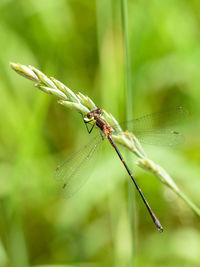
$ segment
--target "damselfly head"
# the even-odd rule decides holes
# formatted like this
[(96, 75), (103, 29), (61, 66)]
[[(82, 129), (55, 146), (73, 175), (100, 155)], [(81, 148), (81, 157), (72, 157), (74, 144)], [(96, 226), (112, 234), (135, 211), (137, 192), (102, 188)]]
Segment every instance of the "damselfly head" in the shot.
[(98, 108), (96, 109), (91, 111), (87, 113), (87, 117), (90, 119), (96, 116), (94, 115), (98, 115), (97, 116), (102, 114), (103, 112), (104, 111), (100, 108)]

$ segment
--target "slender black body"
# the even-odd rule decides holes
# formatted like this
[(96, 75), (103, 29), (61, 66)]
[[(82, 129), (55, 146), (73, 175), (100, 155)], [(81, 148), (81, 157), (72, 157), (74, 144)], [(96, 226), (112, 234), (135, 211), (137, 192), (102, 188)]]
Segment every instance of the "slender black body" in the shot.
[[(139, 193), (152, 218), (156, 226), (160, 232), (163, 232), (163, 228), (159, 221), (153, 212), (143, 194), (134, 177), (124, 160), (122, 156), (114, 142), (111, 135), (112, 133), (112, 131), (110, 127), (106, 122), (106, 121), (101, 118), (101, 114), (103, 113), (102, 109), (98, 108), (98, 109), (92, 111), (87, 114), (87, 116), (89, 119), (93, 119), (96, 121), (96, 125), (104, 134), (117, 153), (119, 157), (127, 171), (130, 177)], [(93, 128), (92, 126), (92, 128), (91, 131)]]

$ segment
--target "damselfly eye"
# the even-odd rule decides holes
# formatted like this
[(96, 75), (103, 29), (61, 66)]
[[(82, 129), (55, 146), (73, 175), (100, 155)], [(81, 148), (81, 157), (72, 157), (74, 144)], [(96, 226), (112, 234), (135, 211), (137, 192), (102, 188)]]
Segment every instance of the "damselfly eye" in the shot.
[(103, 112), (104, 111), (100, 108), (99, 109), (98, 107), (97, 112), (100, 116)]
[(88, 112), (87, 114), (87, 118), (91, 119), (92, 115), (91, 116), (91, 112)]

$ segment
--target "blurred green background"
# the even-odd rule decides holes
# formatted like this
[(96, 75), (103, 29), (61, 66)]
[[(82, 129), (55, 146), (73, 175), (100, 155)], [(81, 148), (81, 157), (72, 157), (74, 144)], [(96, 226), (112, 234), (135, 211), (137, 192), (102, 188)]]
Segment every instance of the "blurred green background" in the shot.
[[(116, 267), (133, 266), (200, 266), (200, 220), (187, 205), (153, 176), (135, 166), (133, 159), (129, 160), (129, 164), (152, 207), (165, 229), (162, 235), (158, 233), (138, 195), (133, 196), (133, 204), (127, 196), (127, 183), (129, 179), (117, 157), (108, 145), (99, 150), (98, 156), (89, 171), (83, 170), (83, 175), (91, 176), (90, 181), (71, 199), (63, 199), (57, 192), (54, 170), (59, 163), (90, 140), (80, 115), (57, 104), (56, 99), (34, 88), (33, 83), (14, 73), (8, 65), (10, 61), (34, 66), (49, 76), (54, 76), (76, 92), (81, 92), (91, 97), (96, 104), (110, 112), (120, 121), (126, 120), (126, 79), (121, 0), (0, 0), (0, 7), (0, 143), (0, 266), (20, 266), (112, 266)], [(131, 64), (132, 94), (132, 110), (129, 118), (181, 105), (185, 106), (190, 112), (189, 118), (181, 127), (186, 139), (184, 144), (176, 148), (143, 146), (149, 157), (166, 169), (180, 187), (195, 203), (200, 205), (200, 144), (199, 140), (200, 132), (199, 116), (200, 112), (200, 2), (195, 0), (154, 0), (150, 1), (134, 0), (127, 2), (128, 40), (130, 51), (129, 59)]]

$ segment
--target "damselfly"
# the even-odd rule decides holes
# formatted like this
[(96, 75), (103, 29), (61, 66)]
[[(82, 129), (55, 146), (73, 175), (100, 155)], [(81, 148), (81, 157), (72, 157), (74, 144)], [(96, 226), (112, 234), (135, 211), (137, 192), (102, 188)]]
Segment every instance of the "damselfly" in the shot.
[[(102, 117), (103, 111), (100, 107), (96, 109), (91, 111), (87, 115), (88, 120), (84, 123), (93, 123), (92, 127), (89, 131), (89, 134), (93, 129), (95, 125), (100, 131), (100, 135), (96, 136), (89, 144), (85, 145), (83, 149), (75, 154), (68, 160), (61, 165), (56, 169), (56, 178), (62, 182), (61, 188), (65, 195), (70, 196), (78, 190), (84, 182), (83, 177), (78, 176), (77, 173), (85, 163), (94, 153), (94, 152), (105, 136), (115, 150), (141, 197), (150, 215), (158, 230), (162, 233), (163, 228), (159, 221), (153, 212), (145, 197), (137, 183), (132, 173), (128, 167), (116, 145), (111, 135), (116, 132)], [(149, 115), (144, 116), (140, 118), (127, 122), (126, 123), (133, 132), (141, 141), (148, 143), (155, 144), (174, 145), (182, 142), (183, 138), (179, 132), (172, 130), (163, 129), (155, 130), (154, 125), (153, 126), (155, 120), (165, 124), (165, 126), (169, 126), (171, 124), (175, 124), (181, 119), (185, 118), (187, 112), (184, 108), (179, 106), (172, 111), (159, 112)], [(164, 123), (164, 119), (168, 119), (166, 123)]]

